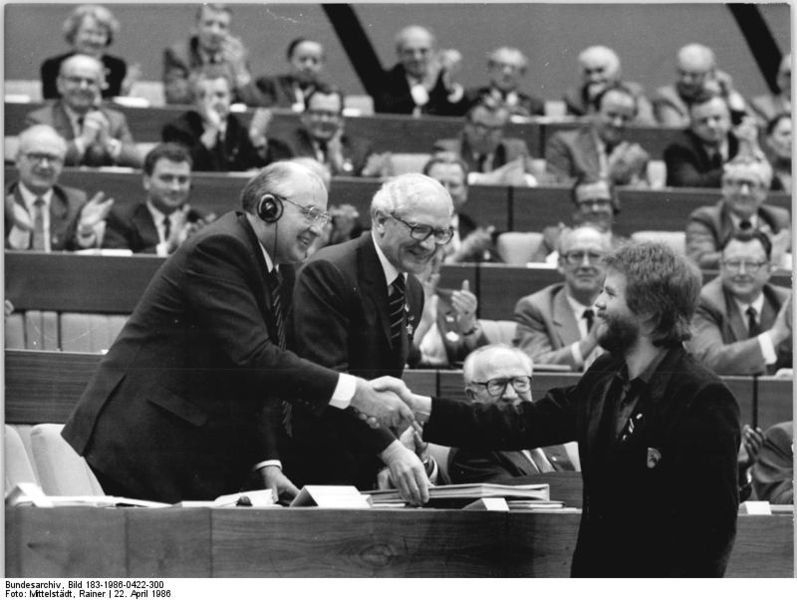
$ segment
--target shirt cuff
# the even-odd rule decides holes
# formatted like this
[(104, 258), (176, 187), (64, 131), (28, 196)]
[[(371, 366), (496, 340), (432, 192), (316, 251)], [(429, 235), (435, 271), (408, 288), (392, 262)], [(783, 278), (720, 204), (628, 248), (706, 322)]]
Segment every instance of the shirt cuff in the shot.
[(269, 459), (271, 460), (266, 460), (259, 462), (253, 466), (253, 471), (256, 471), (262, 468), (269, 466), (274, 466), (282, 470), (282, 464), (280, 460), (274, 459)]
[(119, 140), (115, 139), (110, 139), (107, 143), (109, 155), (113, 158), (118, 159), (121, 153), (122, 149), (122, 144)]
[(421, 84), (415, 84), (411, 86), (410, 92), (414, 102), (418, 106), (423, 106), (427, 104), (429, 100), (429, 95), (425, 87)]
[(13, 226), (7, 237), (7, 243), (12, 249), (19, 250), (24, 250), (28, 249), (30, 245), (31, 233), (14, 226)]
[(156, 255), (160, 257), (164, 257), (168, 256), (168, 242), (161, 242), (156, 245)]
[(355, 392), (356, 386), (356, 377), (350, 374), (345, 373), (341, 373), (339, 377), (338, 382), (328, 405), (341, 409), (348, 408)]
[(582, 366), (584, 363), (584, 359), (580, 350), (580, 340), (570, 345), (572, 355), (575, 362), (577, 366)]
[(757, 336), (757, 337), (766, 365), (774, 364), (777, 360), (777, 354), (772, 340), (768, 332), (764, 332)]
[(447, 98), (448, 102), (455, 104), (461, 100), (464, 95), (464, 87), (458, 83), (453, 84), (449, 94)]
[(86, 145), (82, 137), (76, 137), (73, 141), (75, 147), (78, 153), (81, 157), (85, 154), (86, 150)]
[(399, 455), (409, 451), (399, 440), (395, 439), (380, 453), (380, 457), (384, 464), (389, 466), (394, 459)]

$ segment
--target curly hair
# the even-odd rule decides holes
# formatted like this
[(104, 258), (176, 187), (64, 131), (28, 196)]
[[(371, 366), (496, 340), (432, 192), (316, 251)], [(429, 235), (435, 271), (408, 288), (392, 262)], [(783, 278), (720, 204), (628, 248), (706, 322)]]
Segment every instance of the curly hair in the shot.
[(100, 26), (104, 27), (107, 33), (107, 37), (106, 46), (111, 46), (114, 37), (118, 32), (120, 27), (119, 22), (113, 15), (109, 9), (99, 5), (93, 5), (87, 4), (76, 7), (64, 22), (62, 28), (66, 40), (68, 44), (73, 46), (77, 32), (86, 17), (92, 17)]

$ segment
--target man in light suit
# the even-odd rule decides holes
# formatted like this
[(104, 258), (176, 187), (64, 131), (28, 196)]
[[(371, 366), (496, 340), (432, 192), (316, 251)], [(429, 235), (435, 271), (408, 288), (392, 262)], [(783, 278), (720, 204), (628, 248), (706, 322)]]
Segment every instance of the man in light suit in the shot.
[(163, 143), (152, 149), (145, 158), (144, 164), (143, 185), (147, 195), (145, 202), (126, 203), (111, 210), (106, 221), (106, 228), (102, 243), (102, 248), (128, 249), (135, 253), (146, 253), (169, 256), (192, 234), (213, 219), (213, 216), (206, 217), (187, 203), (191, 185), (191, 157), (183, 146), (171, 143)]
[(299, 491), (282, 472), (276, 445), (280, 433), (279, 399), (320, 411), (330, 404), (342, 412), (346, 407), (374, 415), (382, 425), (407, 427), (407, 410), (397, 398), (375, 393), (369, 382), (313, 364), (286, 350), (285, 324), (291, 308), (291, 265), (300, 262), (328, 219), (326, 190), (321, 180), (306, 167), (281, 161), (262, 170), (247, 183), (241, 195), (242, 211), (229, 212), (183, 244), (157, 272), (127, 323), (94, 374), (63, 430), (62, 436), (86, 459), (106, 493), (173, 503), (183, 500), (211, 500), (220, 495), (234, 493), (246, 485), (269, 488), (289, 499)]
[(506, 107), (511, 114), (523, 117), (540, 116), (544, 115), (544, 101), (539, 98), (524, 93), (520, 88), (520, 82), (527, 72), (528, 60), (519, 49), (503, 46), (492, 51), (488, 56), (487, 66), (489, 79), (489, 85), (470, 89), (466, 92), (466, 99), (468, 106), (480, 103), (487, 97), (491, 98)]
[(341, 90), (332, 86), (320, 85), (312, 90), (305, 98), (306, 106), (301, 118), (301, 126), (293, 130), (285, 140), (295, 157), (307, 156), (315, 159), (327, 167), (333, 176), (361, 176), (369, 156), (373, 153), (370, 141), (360, 137), (351, 136), (345, 133), (345, 120), (343, 114), (344, 96)]
[(739, 233), (730, 238), (723, 249), (720, 264), (720, 275), (703, 287), (699, 306), (693, 321), (693, 339), (690, 344), (693, 353), (706, 367), (721, 375), (745, 375), (774, 373), (778, 368), (792, 368), (791, 290), (768, 283), (771, 276), (771, 243), (766, 235), (758, 231)]
[(600, 353), (597, 336), (598, 330), (594, 325), (596, 310), (593, 304), (600, 293), (605, 274), (602, 258), (611, 248), (609, 237), (589, 224), (570, 230), (565, 230), (560, 237), (559, 248), (558, 269), (564, 278), (564, 282), (552, 285), (519, 300), (515, 308), (516, 334), (513, 343), (527, 354), (535, 363), (568, 365), (574, 370), (584, 370)]
[[(449, 454), (448, 472), (452, 484), (489, 482), (500, 480), (505, 484), (507, 478), (526, 476), (555, 471), (578, 470), (577, 448), (575, 444), (568, 444), (569, 449), (562, 445), (514, 451), (484, 451), (453, 448)], [(531, 381), (533, 366), (531, 359), (522, 350), (501, 344), (493, 344), (476, 349), (468, 355), (463, 366), (465, 393), (470, 402), (482, 404), (503, 403), (515, 406), (523, 402), (532, 402)]]
[(122, 166), (136, 168), (141, 167), (141, 159), (124, 116), (121, 112), (102, 106), (101, 87), (104, 80), (102, 63), (94, 57), (78, 54), (70, 57), (62, 62), (57, 84), (61, 98), (26, 115), (26, 125), (43, 124), (52, 126), (68, 143), (65, 164), (69, 166)]
[(606, 179), (617, 185), (647, 185), (646, 171), (649, 155), (640, 145), (626, 140), (627, 127), (635, 118), (637, 111), (637, 98), (631, 90), (622, 84), (616, 83), (605, 88), (593, 100), (594, 109), (590, 115), (591, 123), (575, 130), (565, 130), (555, 133), (548, 142), (545, 153), (548, 169), (559, 182), (571, 183), (580, 177), (588, 176), (597, 179)]
[(698, 268), (663, 244), (644, 243), (625, 245), (605, 257), (607, 271), (602, 293), (597, 300), (600, 345), (607, 350), (573, 387), (553, 389), (536, 402), (477, 404), (415, 395), (403, 396), (423, 426), (423, 441), (475, 450), (512, 450), (578, 441), (583, 479), (583, 510), (570, 574), (579, 577), (718, 577), (724, 575), (735, 537), (738, 507), (737, 458), (741, 435), (738, 403), (721, 379), (696, 362), (684, 349), (702, 280)]
[[(384, 375), (401, 376), (410, 352), (414, 331), (418, 326), (423, 308), (423, 289), (417, 278), (453, 234), (450, 224), (453, 209), (450, 195), (437, 181), (420, 174), (404, 174), (386, 182), (375, 195), (371, 204), (372, 229), (357, 239), (324, 248), (314, 254), (297, 276), (292, 328), (296, 350), (299, 355), (334, 369), (370, 378)], [(376, 488), (376, 477), (383, 464), (389, 466), (392, 481), (407, 495), (415, 498), (429, 483), (421, 461), (387, 429), (370, 430), (350, 415), (329, 409), (319, 415), (298, 407), (292, 414), (292, 452), (286, 452), (286, 469), (302, 484), (348, 484), (367, 490)]]
[(20, 134), (16, 163), (19, 179), (7, 185), (5, 192), (5, 244), (7, 249), (20, 250), (53, 251), (74, 250), (95, 247), (102, 234), (105, 218), (114, 203), (114, 199), (106, 199), (101, 191), (87, 202), (85, 193), (78, 189), (57, 185), (67, 151), (67, 142), (49, 125), (33, 125)]

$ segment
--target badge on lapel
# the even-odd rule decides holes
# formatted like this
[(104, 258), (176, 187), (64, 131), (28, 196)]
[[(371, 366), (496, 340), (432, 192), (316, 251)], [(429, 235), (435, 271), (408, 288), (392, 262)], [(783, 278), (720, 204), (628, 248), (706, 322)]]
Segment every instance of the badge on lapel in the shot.
[(647, 450), (647, 456), (646, 465), (649, 470), (655, 468), (661, 459), (661, 453), (658, 449), (649, 447)]
[(414, 315), (410, 314), (409, 307), (406, 303), (404, 307), (407, 321), (406, 328), (409, 338), (412, 339), (414, 334)]

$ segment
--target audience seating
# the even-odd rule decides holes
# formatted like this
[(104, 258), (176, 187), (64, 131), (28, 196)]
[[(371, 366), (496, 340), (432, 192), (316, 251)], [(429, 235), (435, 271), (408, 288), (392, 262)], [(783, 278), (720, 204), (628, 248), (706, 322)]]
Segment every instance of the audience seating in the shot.
[(489, 343), (502, 343), (511, 344), (515, 335), (516, 327), (516, 323), (511, 320), (502, 320), (480, 319), (479, 321), (485, 337)]
[(60, 327), (60, 349), (64, 351), (81, 352), (104, 352), (109, 348), (124, 325), (127, 319), (127, 315), (90, 314), (71, 312), (60, 313), (59, 323)]
[(31, 434), (33, 457), (37, 469), (42, 490), (46, 495), (61, 496), (72, 496), (103, 495), (103, 491), (95, 476), (84, 459), (77, 454), (61, 435), (62, 424), (42, 423), (33, 427)]
[(631, 240), (639, 242), (648, 241), (665, 243), (668, 246), (675, 252), (682, 255), (686, 254), (686, 240), (684, 231), (665, 231), (646, 230), (642, 231), (637, 231), (631, 234)]
[(543, 240), (543, 234), (538, 232), (505, 232), (497, 236), (495, 244), (497, 252), (504, 264), (511, 265), (526, 265), (537, 251)]
[(390, 153), (390, 171), (391, 175), (399, 175), (407, 173), (421, 173), (425, 164), (429, 159), (431, 155), (427, 153)]
[(7, 424), (4, 426), (5, 482), (5, 487), (6, 493), (19, 483), (38, 483), (38, 479), (34, 471), (33, 465), (30, 459), (30, 455), (26, 449), (18, 430), (13, 426)]

